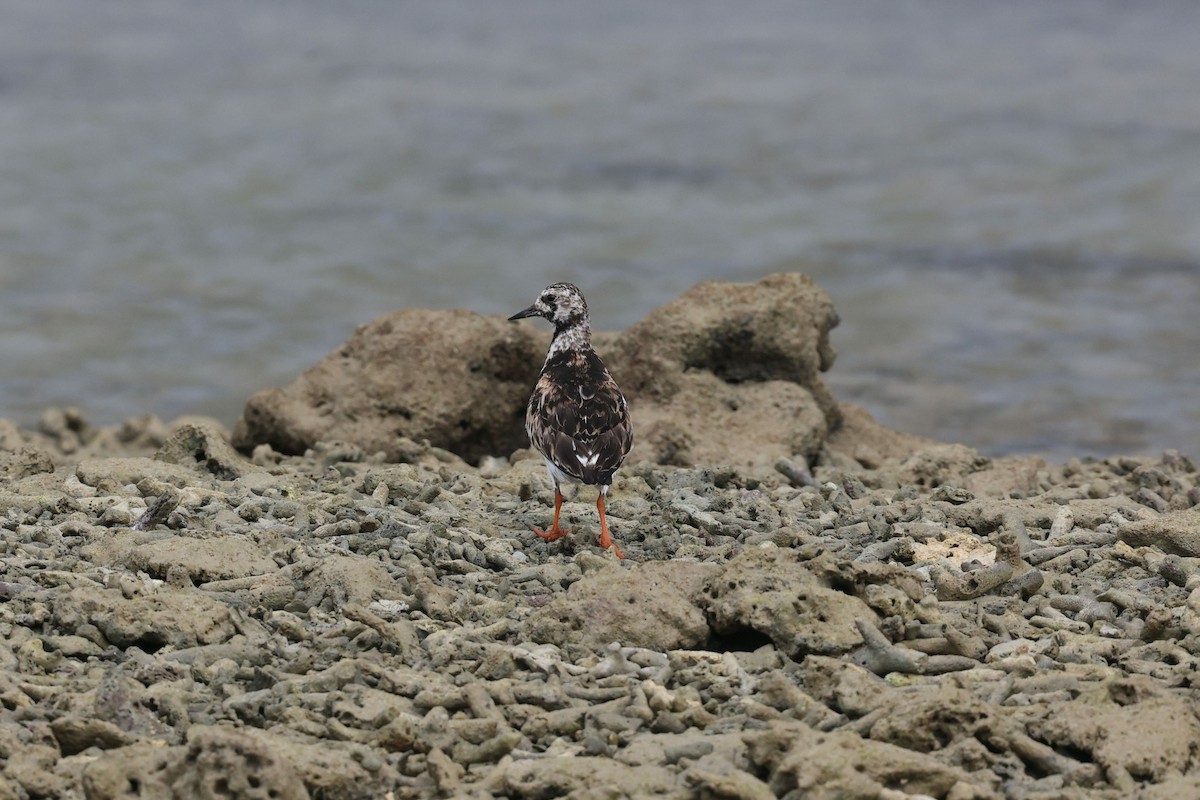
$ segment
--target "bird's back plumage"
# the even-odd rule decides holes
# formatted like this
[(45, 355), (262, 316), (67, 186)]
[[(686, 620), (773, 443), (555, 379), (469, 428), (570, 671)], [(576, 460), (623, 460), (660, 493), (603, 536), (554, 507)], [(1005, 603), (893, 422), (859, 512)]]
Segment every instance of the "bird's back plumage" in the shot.
[(589, 345), (550, 353), (527, 407), (526, 426), (532, 445), (563, 473), (578, 482), (604, 486), (611, 484), (613, 476), (632, 447), (632, 428), (626, 401), (601, 359)]

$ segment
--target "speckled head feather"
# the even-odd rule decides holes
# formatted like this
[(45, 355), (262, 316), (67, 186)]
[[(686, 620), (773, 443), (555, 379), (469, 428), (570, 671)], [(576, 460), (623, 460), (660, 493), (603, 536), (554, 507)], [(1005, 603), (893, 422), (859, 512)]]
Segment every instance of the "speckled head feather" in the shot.
[(576, 325), (581, 321), (586, 325), (588, 321), (588, 311), (586, 301), (578, 287), (566, 282), (552, 284), (544, 289), (532, 305), (509, 318), (513, 320), (534, 316), (544, 317), (555, 324), (556, 329)]
[(543, 317), (555, 325), (554, 337), (547, 358), (559, 352), (575, 349), (590, 348), (590, 324), (586, 301), (578, 287), (569, 283), (557, 283), (546, 287), (532, 305), (509, 318), (515, 320), (535, 316)]

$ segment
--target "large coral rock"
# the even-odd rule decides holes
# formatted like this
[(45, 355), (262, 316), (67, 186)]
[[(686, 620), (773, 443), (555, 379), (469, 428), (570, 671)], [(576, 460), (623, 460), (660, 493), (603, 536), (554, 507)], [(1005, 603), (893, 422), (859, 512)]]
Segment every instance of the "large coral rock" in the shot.
[(247, 539), (235, 536), (216, 537), (203, 539), (186, 536), (176, 536), (132, 547), (123, 558), (124, 563), (134, 569), (143, 571), (154, 577), (166, 578), (172, 569), (180, 570), (197, 584), (215, 580), (236, 578), (273, 573), (279, 568), (261, 546)]
[(222, 432), (214, 426), (202, 423), (186, 423), (179, 426), (158, 450), (155, 456), (158, 460), (204, 470), (223, 480), (233, 480), (243, 476), (254, 469), (252, 465), (240, 457), (227, 442)]
[(340, 800), (363, 797), (384, 797), (388, 788), (397, 782), (397, 774), (389, 767), (380, 764), (371, 772), (363, 766), (362, 746), (329, 742), (309, 743), (253, 728), (238, 730), (222, 726), (195, 725), (189, 730), (187, 745), (167, 747), (144, 743), (108, 751), (89, 763), (81, 775), (86, 799), (90, 800), (156, 797), (210, 799), (237, 798), (324, 798)]
[(810, 654), (836, 655), (846, 652), (863, 643), (855, 620), (876, 620), (876, 614), (860, 599), (828, 587), (793, 552), (771, 548), (750, 550), (729, 561), (720, 572), (712, 575), (700, 597), (714, 633), (734, 638), (752, 634), (768, 638), (783, 652), (798, 659)]
[(89, 764), (82, 774), (87, 798), (127, 798), (151, 796), (167, 798), (189, 797), (204, 800), (233, 797), (260, 798), (288, 797), (300, 799), (310, 796), (293, 763), (277, 748), (272, 748), (260, 736), (225, 728), (195, 726), (187, 747), (157, 747), (141, 744), (111, 752)]
[(1032, 735), (1058, 748), (1091, 754), (1089, 760), (1101, 766), (1109, 775), (1124, 771), (1137, 779), (1158, 781), (1193, 768), (1200, 745), (1200, 723), (1197, 716), (1198, 706), (1193, 700), (1166, 695), (1147, 698), (1143, 701), (1121, 706), (1117, 701), (1129, 701), (1121, 692), (1126, 682), (1115, 682), (1108, 686), (1109, 696), (1091, 696), (1060, 704), (1045, 719), (1030, 726)]
[(389, 313), (359, 328), (347, 342), (284, 389), (270, 388), (253, 394), (234, 430), (234, 445), (243, 451), (265, 442), (284, 453), (299, 454), (320, 441), (342, 440), (399, 461), (403, 439), (424, 440), (472, 460), (487, 454), (508, 453), (527, 444), (523, 424), (524, 408), (544, 357), (546, 339), (540, 339), (527, 327), (465, 311), (434, 311), (415, 309)]
[(829, 296), (802, 273), (772, 274), (751, 285), (712, 281), (700, 284), (657, 310), (619, 336), (609, 363), (630, 400), (641, 457), (673, 464), (724, 463), (767, 470), (781, 457), (798, 455), (814, 461), (830, 431), (840, 423), (840, 411), (821, 375), (836, 358), (828, 334), (839, 321)]
[(835, 421), (840, 411), (819, 374), (832, 366), (835, 356), (828, 333), (839, 322), (830, 297), (806, 275), (798, 273), (773, 274), (749, 285), (714, 281), (701, 283), (631, 327), (619, 339), (612, 363), (621, 365), (621, 382), (626, 391), (637, 397), (668, 401), (684, 388), (679, 376), (697, 370), (709, 372), (732, 384), (780, 380), (797, 384), (811, 391), (822, 411)]
[[(532, 641), (553, 643), (576, 655), (602, 652), (610, 641), (662, 651), (709, 646), (711, 637), (732, 642), (772, 642), (779, 650), (798, 660), (812, 654), (841, 655), (861, 645), (863, 641), (855, 620), (877, 620), (875, 612), (858, 597), (830, 587), (822, 567), (832, 565), (818, 561), (802, 562), (793, 552), (774, 548), (750, 549), (719, 566), (678, 561), (638, 563), (627, 569), (612, 568), (589, 574), (530, 616), (522, 633)], [(839, 584), (853, 587), (854, 579), (837, 572)]]
[(224, 642), (234, 635), (235, 628), (228, 609), (224, 604), (201, 592), (165, 592), (137, 595), (127, 600), (119, 591), (79, 586), (62, 595), (54, 609), (56, 622), (72, 632), (87, 622), (99, 629), (110, 643), (122, 648), (135, 645), (153, 653), (165, 645), (181, 648)]
[(623, 766), (609, 760), (592, 757), (571, 755), (549, 758), (512, 761), (503, 767), (502, 777), (505, 796), (516, 798), (583, 797), (641, 797), (682, 798), (694, 795), (681, 785), (670, 770), (656, 765)]
[(777, 380), (757, 383), (731, 384), (708, 372), (688, 372), (678, 376), (679, 393), (666, 400), (643, 397), (631, 401), (635, 433), (636, 457), (662, 464), (689, 466), (700, 464), (726, 464), (768, 472), (779, 458), (801, 455), (807, 460), (814, 461), (828, 431), (828, 419), (810, 392), (798, 384)]
[(932, 756), (885, 743), (863, 739), (846, 730), (829, 733), (818, 732), (800, 723), (783, 721), (773, 723), (764, 731), (747, 737), (752, 761), (759, 770), (769, 776), (769, 784), (778, 797), (791, 796), (822, 800), (894, 797), (990, 797), (997, 796), (985, 789), (975, 790), (971, 775), (958, 768), (944, 764)]
[[(829, 297), (802, 274), (776, 274), (752, 284), (703, 282), (620, 335), (597, 334), (594, 342), (630, 401), (638, 458), (682, 465), (720, 462), (767, 469), (781, 456), (801, 455), (814, 460), (841, 414), (820, 374), (835, 360), (828, 333), (838, 322)], [(489, 454), (506, 454), (526, 445), (523, 413), (549, 343), (549, 331), (463, 311), (409, 310), (391, 313), (359, 328), (350, 340), (287, 387), (262, 390), (250, 398), (234, 432), (234, 445), (245, 452), (264, 442), (284, 453), (300, 453), (321, 441), (341, 440), (400, 461), (413, 441), (423, 440), (473, 461)]]
[(535, 642), (547, 642), (588, 652), (601, 652), (611, 642), (663, 651), (700, 646), (710, 633), (703, 613), (696, 605), (693, 598), (714, 570), (710, 565), (684, 562), (650, 562), (623, 569), (615, 567), (592, 573), (572, 584), (566, 593), (555, 596), (550, 603), (534, 612), (526, 624), (526, 635)]
[(1164, 514), (1160, 516), (1136, 522), (1128, 525), (1121, 530), (1121, 539), (1134, 546), (1155, 546), (1167, 552), (1190, 557), (1200, 556), (1200, 512), (1196, 508)]

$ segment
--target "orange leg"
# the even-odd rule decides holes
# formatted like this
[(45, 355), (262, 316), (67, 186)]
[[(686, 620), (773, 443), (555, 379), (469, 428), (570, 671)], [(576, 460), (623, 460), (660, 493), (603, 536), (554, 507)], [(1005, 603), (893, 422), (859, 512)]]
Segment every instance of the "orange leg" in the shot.
[(612, 540), (609, 533), (605, 511), (604, 494), (602, 490), (598, 495), (596, 504), (598, 509), (601, 526), (601, 531), (599, 537), (599, 545), (603, 548), (607, 548), (611, 547), (618, 558), (623, 559), (624, 557), (619, 547)]
[(559, 528), (559, 523), (561, 508), (563, 501), (563, 497), (558, 486), (556, 484), (555, 495), (555, 511), (553, 524), (549, 530), (545, 531), (534, 526), (532, 530), (540, 537), (549, 542), (553, 542), (566, 536), (571, 530)]

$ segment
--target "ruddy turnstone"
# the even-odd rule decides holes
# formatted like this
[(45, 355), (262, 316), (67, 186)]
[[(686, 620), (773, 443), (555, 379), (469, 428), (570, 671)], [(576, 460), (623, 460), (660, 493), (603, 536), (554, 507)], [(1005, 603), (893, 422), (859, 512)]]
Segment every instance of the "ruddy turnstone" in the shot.
[(632, 427), (626, 401), (605, 365), (593, 349), (586, 301), (578, 288), (571, 283), (556, 283), (544, 289), (532, 305), (508, 318), (512, 321), (539, 315), (554, 323), (554, 334), (544, 365), (527, 407), (526, 429), (532, 445), (544, 458), (555, 489), (555, 518), (549, 530), (532, 529), (538, 536), (552, 543), (570, 532), (559, 527), (563, 483), (584, 483), (600, 487), (596, 503), (601, 527), (598, 544), (605, 548), (611, 547), (619, 559), (624, 556), (609, 535), (604, 501), (613, 477), (632, 447)]

